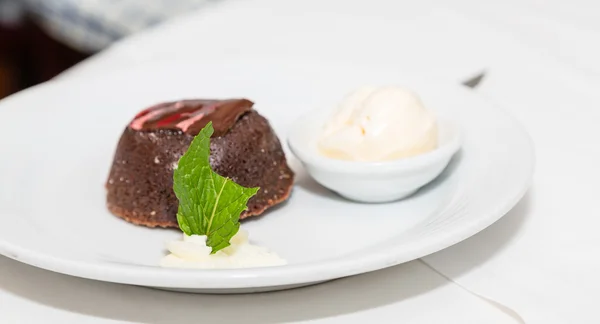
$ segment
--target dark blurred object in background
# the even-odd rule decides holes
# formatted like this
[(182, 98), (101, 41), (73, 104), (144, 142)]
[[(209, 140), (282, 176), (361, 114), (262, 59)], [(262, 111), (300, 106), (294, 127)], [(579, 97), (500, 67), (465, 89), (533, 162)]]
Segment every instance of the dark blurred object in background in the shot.
[(20, 90), (50, 79), (88, 56), (69, 47), (55, 40), (42, 31), (32, 20), (18, 12), (11, 12), (10, 9), (0, 7), (0, 99)]
[(29, 86), (48, 80), (91, 54), (106, 48), (122, 38), (138, 32), (176, 16), (199, 9), (216, 0), (121, 0), (117, 1), (77, 0), (0, 0), (0, 98)]

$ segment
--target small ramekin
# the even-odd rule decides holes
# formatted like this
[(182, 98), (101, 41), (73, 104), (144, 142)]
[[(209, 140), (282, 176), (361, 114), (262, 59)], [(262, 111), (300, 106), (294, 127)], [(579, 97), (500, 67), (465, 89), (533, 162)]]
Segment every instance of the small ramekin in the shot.
[(325, 187), (350, 200), (367, 203), (379, 203), (395, 201), (408, 197), (440, 175), (446, 167), (455, 153), (461, 148), (461, 136), (459, 128), (453, 123), (442, 118), (438, 118), (438, 147), (434, 150), (417, 156), (382, 162), (358, 162), (334, 159), (321, 155), (317, 146), (317, 141), (322, 132), (328, 114), (322, 110), (307, 114), (297, 120), (292, 127), (288, 137), (288, 144), (292, 152), (302, 163), (311, 177)]

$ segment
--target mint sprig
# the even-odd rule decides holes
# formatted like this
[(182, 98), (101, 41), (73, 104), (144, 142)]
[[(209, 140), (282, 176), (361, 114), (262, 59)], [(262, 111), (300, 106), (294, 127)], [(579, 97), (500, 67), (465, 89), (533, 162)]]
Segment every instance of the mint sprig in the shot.
[(210, 149), (210, 138), (214, 130), (210, 121), (193, 140), (186, 153), (182, 156), (174, 173), (174, 192), (179, 201), (177, 220), (182, 231), (188, 235), (207, 235), (207, 246), (211, 246), (213, 254), (230, 245), (229, 241), (239, 230), (239, 216), (246, 208), (248, 200), (258, 192), (259, 188), (248, 188), (241, 186), (229, 179), (221, 176), (213, 171), (209, 163)]

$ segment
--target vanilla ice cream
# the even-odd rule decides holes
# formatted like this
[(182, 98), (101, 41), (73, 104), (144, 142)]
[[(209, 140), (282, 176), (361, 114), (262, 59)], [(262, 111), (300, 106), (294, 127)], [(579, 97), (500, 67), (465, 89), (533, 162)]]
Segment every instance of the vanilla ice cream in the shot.
[(248, 232), (240, 229), (232, 238), (228, 247), (211, 254), (212, 248), (206, 245), (207, 236), (201, 235), (193, 235), (189, 236), (183, 233), (183, 240), (172, 241), (167, 243), (167, 248), (170, 253), (161, 260), (161, 267), (200, 269), (250, 268), (251, 267), (264, 267), (285, 265), (287, 262), (276, 254), (262, 247), (250, 244), (248, 238)]
[(318, 142), (319, 151), (325, 156), (337, 159), (359, 161), (384, 161), (398, 159), (418, 155), (432, 150), (437, 147), (437, 122), (434, 114), (425, 108), (420, 99), (416, 94), (404, 88), (388, 86), (386, 87), (363, 87), (349, 94), (340, 104), (328, 122)]

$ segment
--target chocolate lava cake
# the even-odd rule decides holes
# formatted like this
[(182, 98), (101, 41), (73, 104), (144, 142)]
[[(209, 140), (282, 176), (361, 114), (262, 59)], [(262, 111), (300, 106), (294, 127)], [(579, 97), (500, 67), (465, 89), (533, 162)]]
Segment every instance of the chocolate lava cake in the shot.
[(186, 152), (194, 137), (210, 120), (213, 124), (214, 130), (210, 146), (211, 150), (210, 163), (214, 171), (246, 187), (260, 187), (258, 193), (248, 201), (248, 209), (241, 214), (240, 218), (259, 215), (269, 208), (287, 199), (291, 191), (294, 174), (288, 166), (279, 140), (266, 119), (253, 109), (253, 102), (245, 99), (232, 99), (230, 100), (187, 100), (160, 104), (149, 108), (139, 113), (125, 129), (119, 141), (106, 185), (107, 193), (107, 206), (110, 212), (130, 222), (151, 227), (178, 227), (176, 216), (178, 208), (178, 201), (173, 191), (173, 172), (181, 156)]

